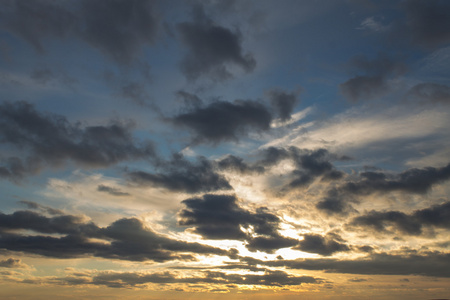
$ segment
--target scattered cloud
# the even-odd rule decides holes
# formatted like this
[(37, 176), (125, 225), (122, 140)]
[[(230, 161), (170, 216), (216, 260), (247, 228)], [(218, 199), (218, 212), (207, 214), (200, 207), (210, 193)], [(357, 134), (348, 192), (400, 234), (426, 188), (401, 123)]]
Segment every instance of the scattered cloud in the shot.
[[(154, 261), (161, 262), (173, 260), (194, 260), (196, 255), (200, 254), (207, 255), (227, 255), (229, 251), (197, 243), (186, 242), (169, 238), (157, 233), (150, 229), (145, 227), (141, 220), (134, 218), (125, 218), (117, 220), (106, 227), (100, 227), (82, 217), (70, 215), (62, 215), (54, 217), (49, 217), (30, 211), (17, 211), (11, 214), (0, 214), (0, 247), (12, 251), (17, 251), (56, 258), (99, 257), (122, 260), (137, 261)], [(26, 229), (37, 233), (32, 235), (27, 234)], [(56, 234), (61, 236), (52, 236)]]
[(40, 53), (44, 53), (46, 38), (54, 38), (61, 39), (73, 37), (83, 41), (102, 52), (108, 57), (121, 64), (127, 64), (133, 61), (145, 45), (151, 45), (154, 41), (158, 32), (159, 22), (154, 6), (155, 2), (147, 1), (107, 1), (103, 0), (97, 1), (81, 1), (72, 6), (62, 2), (41, 0), (32, 2), (26, 1), (16, 1), (8, 2), (0, 12), (3, 20), (0, 26), (29, 43)]
[(341, 92), (349, 101), (353, 102), (369, 100), (384, 95), (391, 88), (390, 85), (389, 80), (403, 74), (406, 70), (406, 66), (403, 62), (394, 60), (381, 53), (375, 59), (370, 60), (363, 56), (357, 56), (352, 59), (349, 64), (351, 68), (354, 68), (359, 74), (340, 85)]
[(280, 248), (289, 247), (296, 244), (297, 240), (282, 236), (278, 233), (279, 227), (281, 221), (279, 217), (269, 212), (263, 207), (259, 208), (254, 212), (249, 211), (239, 206), (237, 198), (231, 195), (219, 195), (207, 194), (200, 198), (195, 198), (187, 199), (181, 202), (187, 207), (179, 212), (179, 224), (183, 226), (193, 226), (194, 232), (206, 239), (213, 239), (248, 240), (247, 248), (253, 251), (259, 250), (271, 253)]
[(217, 101), (205, 107), (196, 108), (190, 112), (180, 114), (173, 118), (173, 123), (179, 126), (186, 127), (192, 131), (194, 135), (193, 140), (194, 144), (203, 143), (208, 143), (217, 145), (219, 142), (228, 141), (238, 141), (239, 137), (246, 136), (249, 130), (260, 132), (269, 131), (272, 118), (271, 114), (266, 107), (257, 101), (247, 100), (237, 100), (233, 102)]
[(161, 187), (173, 191), (181, 191), (190, 193), (207, 192), (219, 190), (231, 190), (231, 186), (224, 176), (216, 172), (215, 166), (208, 160), (204, 157), (197, 157), (197, 162), (192, 162), (186, 159), (180, 154), (174, 154), (171, 161), (165, 162), (160, 161), (157, 165), (165, 172), (154, 174), (142, 171), (132, 171), (127, 174), (129, 182), (134, 184), (147, 186)]
[(177, 29), (181, 42), (185, 45), (188, 50), (186, 55), (181, 62), (180, 66), (183, 73), (189, 80), (194, 80), (204, 76), (209, 76), (215, 80), (220, 81), (228, 79), (233, 76), (229, 69), (229, 65), (235, 65), (241, 68), (246, 72), (252, 72), (256, 65), (256, 61), (251, 53), (245, 53), (242, 47), (242, 37), (239, 30), (234, 31), (216, 24), (206, 16), (202, 6), (195, 6), (193, 14), (194, 21), (179, 23)]
[(14, 180), (18, 180), (29, 174), (37, 173), (41, 167), (47, 165), (52, 167), (59, 166), (68, 161), (74, 162), (81, 166), (88, 167), (106, 167), (125, 160), (148, 159), (155, 155), (153, 146), (150, 142), (140, 143), (133, 138), (131, 131), (133, 124), (115, 121), (108, 125), (91, 126), (81, 127), (79, 123), (72, 124), (64, 117), (59, 115), (42, 113), (36, 110), (33, 105), (26, 102), (5, 102), (0, 105), (1, 126), (0, 133), (2, 137), (2, 142), (16, 148), (24, 154), (24, 158), (13, 156), (3, 160), (3, 164), (0, 168), (0, 177)]

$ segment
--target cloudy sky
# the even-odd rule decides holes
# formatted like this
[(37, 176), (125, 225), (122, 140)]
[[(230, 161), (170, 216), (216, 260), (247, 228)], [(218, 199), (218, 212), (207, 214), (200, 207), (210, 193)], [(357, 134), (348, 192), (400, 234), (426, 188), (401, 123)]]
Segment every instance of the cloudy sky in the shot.
[(0, 296), (5, 299), (298, 299), (450, 299), (450, 1), (428, 0), (279, 0), (192, 1), (172, 0), (1, 0), (0, 9)]

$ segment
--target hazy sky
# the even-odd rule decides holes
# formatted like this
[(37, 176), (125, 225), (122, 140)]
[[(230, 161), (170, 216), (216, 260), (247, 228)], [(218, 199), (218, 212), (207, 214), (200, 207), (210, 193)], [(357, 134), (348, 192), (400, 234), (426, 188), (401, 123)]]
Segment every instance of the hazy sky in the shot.
[(428, 0), (239, 0), (231, 1), (131, 0), (0, 0), (0, 298), (5, 299), (418, 299), (445, 299), (450, 297), (450, 1)]

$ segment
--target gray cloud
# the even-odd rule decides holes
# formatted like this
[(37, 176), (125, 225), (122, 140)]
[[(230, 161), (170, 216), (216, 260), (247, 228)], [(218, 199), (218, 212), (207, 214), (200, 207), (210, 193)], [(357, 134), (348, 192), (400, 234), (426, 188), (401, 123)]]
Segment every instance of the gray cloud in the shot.
[(280, 260), (267, 262), (259, 261), (252, 261), (261, 265), (278, 266), (284, 266), (291, 269), (314, 270), (319, 270), (331, 273), (362, 274), (373, 275), (414, 275), (440, 277), (450, 277), (450, 254), (437, 252), (427, 252), (423, 253), (399, 254), (401, 255), (381, 253), (374, 253), (369, 256), (352, 260), (340, 259), (313, 259), (291, 260)]
[[(161, 262), (171, 260), (194, 260), (194, 254), (215, 255), (227, 255), (232, 253), (221, 249), (204, 245), (170, 239), (147, 228), (138, 219), (132, 218), (118, 220), (106, 227), (102, 228), (91, 222), (86, 222), (80, 217), (68, 215), (49, 217), (30, 211), (18, 211), (9, 215), (0, 213), (0, 248), (12, 251), (18, 251), (42, 255), (47, 257), (64, 258), (86, 257), (93, 256), (114, 259), (137, 261), (144, 261), (149, 260)], [(38, 234), (28, 235), (26, 230), (31, 230)], [(98, 242), (90, 241), (90, 238), (96, 238)], [(58, 234), (63, 236), (57, 237), (48, 234)]]
[(9, 259), (1, 260), (0, 261), (0, 267), (7, 268), (26, 268), (28, 267), (26, 264), (22, 263), (20, 259), (8, 258)]
[(3, 143), (8, 144), (24, 154), (26, 158), (12, 157), (3, 160), (0, 169), (0, 176), (14, 180), (31, 173), (36, 173), (42, 165), (58, 166), (69, 160), (82, 166), (93, 167), (105, 167), (126, 160), (147, 159), (155, 156), (153, 146), (150, 142), (138, 143), (131, 135), (132, 124), (116, 122), (106, 126), (89, 126), (82, 128), (79, 123), (71, 124), (61, 115), (39, 113), (31, 104), (24, 102), (17, 102), (11, 103), (5, 102), (0, 105), (0, 139)]
[(390, 211), (382, 212), (372, 211), (364, 215), (356, 217), (349, 223), (350, 227), (366, 227), (371, 228), (379, 232), (389, 232), (388, 227), (393, 226), (396, 230), (409, 235), (419, 235), (423, 233), (423, 227), (428, 226), (440, 228), (450, 229), (450, 201), (442, 204), (433, 206), (429, 208), (414, 211), (413, 213), (409, 214), (397, 211)]
[(276, 110), (278, 117), (283, 121), (289, 120), (291, 118), (291, 114), (296, 105), (299, 101), (298, 97), (298, 93), (288, 93), (281, 90), (272, 90), (267, 93), (271, 102), (272, 107)]
[(198, 108), (202, 106), (203, 104), (203, 102), (201, 98), (194, 94), (186, 92), (186, 91), (181, 90), (177, 92), (176, 91), (176, 96), (183, 101), (184, 106), (190, 108)]
[(300, 241), (298, 246), (297, 246), (292, 249), (300, 250), (305, 252), (316, 253), (325, 256), (331, 255), (336, 252), (348, 251), (351, 249), (346, 244), (342, 243), (342, 239), (338, 236), (334, 234), (328, 234), (324, 236), (313, 234), (304, 235), (304, 239)]
[(23, 204), (29, 209), (37, 210), (51, 215), (63, 215), (64, 213), (63, 211), (54, 208), (39, 204), (35, 202), (23, 200), (18, 202), (21, 204)]
[(49, 81), (53, 79), (55, 75), (53, 73), (50, 69), (46, 68), (42, 68), (44, 69), (34, 69), (30, 76), (34, 81), (40, 84), (44, 84), (44, 85)]
[(155, 1), (123, 0), (109, 1), (105, 0), (93, 1), (85, 0), (68, 5), (64, 2), (47, 0), (27, 1), (9, 1), (0, 12), (3, 22), (0, 23), (3, 28), (23, 39), (34, 46), (37, 51), (43, 53), (45, 50), (42, 44), (45, 37), (58, 38), (75, 37), (84, 41), (119, 63), (130, 63), (135, 57), (144, 45), (152, 44), (156, 37), (159, 21), (154, 8)]
[(62, 6), (58, 2), (45, 0), (30, 1), (22, 0), (5, 2), (2, 10), (0, 11), (2, 22), (0, 23), (3, 28), (20, 37), (32, 45), (39, 52), (44, 53), (44, 48), (42, 44), (44, 38), (51, 37), (64, 38), (76, 29), (77, 23), (77, 17), (71, 12)]
[(85, 30), (81, 34), (86, 41), (106, 54), (111, 57), (117, 62), (126, 63), (130, 62), (143, 46), (153, 43), (156, 37), (159, 22), (154, 7), (156, 1), (125, 0), (118, 0), (110, 1), (106, 0), (94, 1), (86, 0), (82, 2), (82, 13), (85, 20)]
[(346, 183), (342, 188), (343, 191), (359, 195), (366, 195), (378, 192), (383, 193), (395, 191), (401, 191), (420, 194), (423, 194), (430, 190), (433, 185), (437, 184), (450, 179), (450, 163), (447, 166), (439, 168), (429, 167), (421, 169), (415, 168), (407, 170), (392, 177), (380, 172), (364, 172), (360, 174), (361, 180), (353, 182)]
[(450, 87), (446, 85), (439, 84), (433, 83), (420, 83), (411, 88), (408, 92), (406, 96), (409, 99), (417, 99), (421, 103), (437, 103), (450, 104)]
[(194, 7), (194, 20), (191, 22), (185, 22), (178, 24), (177, 29), (182, 43), (186, 46), (189, 51), (181, 62), (181, 69), (185, 76), (191, 81), (203, 76), (209, 76), (216, 80), (224, 80), (233, 76), (229, 69), (229, 64), (235, 65), (241, 67), (245, 72), (250, 72), (256, 67), (256, 61), (251, 53), (244, 53), (242, 47), (241, 35), (238, 30), (234, 32), (229, 29), (216, 24), (210, 19), (205, 14), (202, 7), (199, 5)]
[(381, 171), (369, 171), (363, 172), (355, 179), (344, 182), (340, 185), (329, 189), (325, 197), (316, 204), (316, 208), (328, 214), (338, 214), (345, 215), (355, 210), (350, 203), (359, 203), (359, 196), (366, 196), (377, 193), (388, 193), (397, 191), (418, 194), (425, 194), (435, 185), (450, 179), (450, 164), (440, 168), (428, 167), (420, 169), (416, 168), (409, 169), (397, 174), (386, 173)]
[(204, 157), (197, 157), (197, 162), (192, 162), (186, 159), (180, 154), (174, 154), (171, 161), (158, 161), (156, 165), (164, 171), (154, 174), (142, 171), (132, 171), (127, 174), (129, 182), (141, 185), (146, 185), (164, 188), (175, 191), (181, 191), (191, 193), (216, 191), (217, 190), (228, 190), (232, 188), (226, 179), (221, 175), (217, 173), (214, 165)]
[(195, 109), (190, 112), (184, 113), (176, 116), (171, 120), (177, 125), (186, 127), (191, 130), (195, 135), (193, 139), (194, 144), (203, 142), (215, 144), (224, 141), (237, 141), (240, 136), (246, 136), (248, 130), (252, 130), (260, 132), (269, 130), (272, 117), (268, 109), (258, 102), (250, 100), (237, 100), (232, 103), (223, 101), (214, 102), (205, 107), (200, 107)]
[[(283, 237), (278, 233), (280, 220), (276, 215), (268, 212), (264, 208), (260, 208), (255, 212), (251, 212), (240, 207), (235, 196), (227, 195), (212, 195), (208, 194), (200, 198), (195, 198), (187, 199), (181, 202), (187, 207), (179, 212), (179, 224), (185, 226), (194, 226), (194, 232), (208, 239), (221, 239), (244, 240), (248, 241), (247, 248), (252, 251), (260, 250), (270, 253), (280, 248), (294, 246), (298, 241), (294, 239)], [(248, 233), (242, 230), (242, 228), (251, 229), (257, 236), (255, 237)]]
[(417, 44), (427, 47), (436, 47), (450, 42), (450, 3), (446, 1), (434, 0), (427, 1), (413, 0), (408, 0), (403, 3), (403, 7), (406, 13), (406, 20), (407, 34), (412, 36), (412, 41)]
[(275, 165), (284, 160), (289, 159), (294, 163), (296, 168), (291, 174), (291, 181), (284, 186), (283, 190), (288, 191), (294, 189), (302, 188), (307, 186), (319, 177), (324, 181), (337, 180), (344, 177), (344, 173), (336, 169), (330, 161), (339, 160), (347, 159), (344, 157), (339, 157), (329, 152), (325, 149), (310, 150), (306, 149), (301, 149), (293, 146), (286, 149), (284, 148), (280, 148), (270, 147), (261, 151), (260, 154), (263, 158), (254, 164), (257, 166), (262, 167), (270, 167)]
[(388, 79), (397, 77), (406, 71), (406, 67), (402, 62), (396, 61), (388, 57), (384, 54), (380, 54), (375, 59), (370, 60), (362, 56), (356, 56), (350, 61), (349, 65), (357, 74), (359, 74), (340, 85), (341, 92), (349, 101), (356, 102), (360, 100), (368, 100), (385, 94), (390, 88)]
[(265, 170), (263, 166), (251, 165), (247, 164), (242, 158), (232, 155), (229, 155), (224, 158), (218, 161), (217, 164), (219, 168), (225, 170), (229, 170), (244, 174), (259, 173), (263, 173)]
[(334, 214), (338, 214), (345, 215), (352, 211), (355, 211), (349, 202), (353, 202), (357, 201), (350, 196), (352, 195), (347, 195), (341, 192), (337, 188), (332, 188), (327, 192), (327, 196), (316, 204), (316, 208), (330, 215)]
[(114, 196), (127, 196), (131, 194), (124, 192), (123, 192), (119, 189), (112, 187), (104, 185), (100, 185), (97, 187), (97, 191), (104, 192)]
[(305, 283), (310, 284), (317, 284), (323, 282), (322, 279), (309, 276), (294, 276), (282, 271), (275, 271), (267, 270), (262, 274), (246, 274), (245, 276), (238, 274), (208, 271), (204, 272), (199, 276), (185, 277), (181, 277), (176, 273), (169, 272), (151, 273), (127, 272), (120, 272), (102, 271), (94, 273), (84, 273), (78, 272), (65, 277), (55, 278), (51, 280), (54, 283), (73, 285), (80, 285), (84, 284), (105, 286), (113, 288), (118, 288), (143, 287), (143, 285), (150, 283), (162, 284), (181, 283), (199, 283), (222, 284), (250, 285), (271, 286), (300, 285)]

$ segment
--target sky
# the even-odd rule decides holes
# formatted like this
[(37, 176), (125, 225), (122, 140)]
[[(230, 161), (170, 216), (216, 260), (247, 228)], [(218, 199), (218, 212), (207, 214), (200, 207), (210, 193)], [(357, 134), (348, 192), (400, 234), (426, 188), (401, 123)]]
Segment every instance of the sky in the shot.
[(450, 1), (426, 0), (202, 0), (0, 0), (0, 298), (5, 299), (284, 299), (450, 299)]

